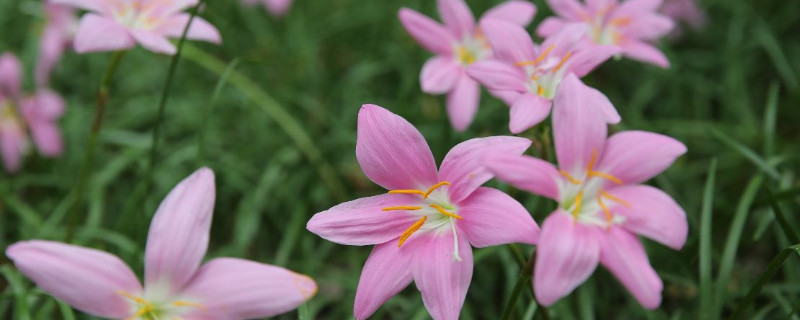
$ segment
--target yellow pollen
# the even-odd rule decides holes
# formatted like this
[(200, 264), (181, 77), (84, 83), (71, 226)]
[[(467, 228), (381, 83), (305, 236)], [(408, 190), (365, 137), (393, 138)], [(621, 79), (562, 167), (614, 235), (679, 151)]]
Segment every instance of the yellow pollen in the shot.
[(573, 218), (577, 219), (579, 211), (580, 211), (582, 200), (583, 193), (582, 191), (578, 193), (575, 199), (575, 206), (572, 213), (573, 217)]
[(441, 187), (446, 185), (448, 186), (452, 185), (450, 183), (446, 181), (442, 181), (434, 185), (425, 192), (423, 196), (423, 199), (427, 199), (430, 194), (435, 190)]
[(417, 221), (401, 234), (400, 239), (399, 237), (398, 247), (401, 247), (404, 242), (415, 232), (420, 229), (427, 219), (427, 216), (423, 216), (420, 220)]
[(515, 63), (516, 66), (533, 65), (539, 64), (539, 63), (545, 59), (550, 52), (554, 49), (554, 45), (549, 45), (535, 60), (531, 61), (524, 61)]
[(630, 208), (631, 207), (630, 203), (627, 202), (617, 197), (612, 195), (609, 193), (603, 190), (598, 191), (600, 192), (601, 196), (602, 196), (617, 203), (622, 204), (622, 205)]
[(476, 59), (474, 55), (467, 50), (463, 45), (458, 48), (458, 52), (459, 60), (462, 62), (467, 65), (474, 63)]
[(592, 177), (600, 177), (611, 181), (615, 183), (616, 184), (623, 184), (623, 182), (618, 178), (614, 176), (607, 173), (595, 171), (591, 171), (587, 174)]
[(565, 55), (561, 60), (558, 65), (554, 68), (553, 67), (553, 72), (555, 72), (559, 70), (566, 62), (571, 56), (572, 54), (572, 52), (570, 51), (565, 54)]
[(419, 210), (423, 208), (419, 206), (395, 206), (393, 207), (388, 207), (382, 208), (382, 211), (386, 211), (405, 210)]
[(431, 204), (430, 207), (437, 209), (439, 212), (447, 216), (457, 219), (462, 219), (462, 217), (457, 215), (457, 214), (450, 212), (446, 210), (440, 206), (435, 204)]
[(424, 191), (413, 189), (407, 189), (403, 190), (391, 190), (387, 193), (392, 194), (418, 194), (423, 196), (424, 197), (426, 193)]
[(544, 90), (542, 86), (537, 84), (538, 89), (537, 90), (537, 95), (542, 96), (544, 95)]
[(601, 196), (598, 196), (597, 199), (599, 205), (602, 209), (605, 215), (606, 220), (611, 223), (612, 217), (611, 213), (607, 206), (603, 203), (602, 198)]
[(570, 174), (567, 171), (563, 170), (559, 170), (559, 173), (564, 177), (570, 182), (577, 185), (581, 183), (581, 181), (576, 179)]
[(176, 301), (172, 303), (174, 306), (181, 307), (191, 307), (203, 310), (207, 310), (207, 308), (201, 304), (197, 303), (190, 302), (184, 301)]

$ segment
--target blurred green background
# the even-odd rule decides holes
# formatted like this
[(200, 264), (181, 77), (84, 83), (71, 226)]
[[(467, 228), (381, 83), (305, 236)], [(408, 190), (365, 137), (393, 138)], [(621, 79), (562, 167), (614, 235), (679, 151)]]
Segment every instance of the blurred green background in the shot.
[[(210, 166), (217, 175), (217, 200), (208, 258), (231, 255), (278, 265), (312, 276), (319, 284), (319, 294), (300, 309), (299, 317), (307, 319), (352, 319), (352, 304), (361, 268), (371, 248), (332, 244), (304, 230), (310, 216), (343, 201), (384, 192), (363, 176), (354, 157), (357, 111), (363, 103), (376, 103), (410, 120), (426, 137), (439, 161), (454, 144), (473, 137), (507, 134), (508, 108), (484, 92), (476, 120), (467, 132), (455, 133), (445, 117), (444, 97), (422, 94), (417, 75), (429, 55), (402, 28), (395, 15), (403, 5), (437, 18), (434, 1), (298, 0), (285, 18), (272, 17), (261, 7), (245, 7), (232, 0), (209, 1), (202, 15), (219, 28), (225, 44), (190, 43), (179, 66), (169, 98), (153, 186), (146, 193), (136, 189), (145, 178), (152, 130), (170, 59), (137, 48), (125, 56), (116, 74), (75, 242), (118, 254), (141, 275), (144, 245), (148, 224), (159, 202), (176, 183), (200, 166)], [(791, 227), (798, 230), (800, 129), (800, 1), (703, 0), (699, 2), (710, 18), (706, 28), (660, 44), (673, 65), (668, 71), (629, 60), (609, 61), (584, 80), (608, 95), (624, 119), (612, 131), (631, 129), (655, 131), (676, 137), (688, 145), (689, 152), (651, 183), (672, 195), (687, 213), (691, 230), (686, 246), (678, 252), (646, 240), (651, 262), (665, 281), (663, 305), (656, 311), (645, 311), (608, 272), (600, 268), (583, 286), (548, 310), (553, 319), (694, 319), (729, 315), (774, 256), (792, 241), (779, 225), (761, 184), (772, 187)], [(65, 240), (68, 214), (93, 113), (95, 92), (111, 54), (78, 55), (69, 51), (53, 73), (51, 86), (68, 101), (68, 111), (61, 121), (67, 149), (60, 159), (47, 159), (31, 154), (18, 175), (0, 174), (0, 249), (25, 238)], [(507, 247), (475, 249), (475, 271), (461, 319), (499, 319), (521, 269)], [(41, 292), (17, 272), (7, 258), (0, 255), (0, 319), (89, 319)], [(33, 90), (32, 76), (43, 19), (38, 1), (4, 0), (0, 2), (0, 50), (18, 53), (26, 66), (25, 89)], [(800, 298), (800, 259), (791, 256), (746, 314), (749, 319), (781, 319), (791, 313)], [(429, 319), (414, 285), (381, 307), (373, 319)], [(540, 223), (555, 204), (491, 181), (520, 200)], [(521, 134), (534, 140), (533, 155), (551, 156), (547, 124)], [(532, 319), (535, 307), (530, 290), (526, 288), (512, 318)], [(501, 1), (466, 0), (477, 15)], [(543, 0), (534, 0), (539, 12), (529, 30), (550, 13)], [(716, 178), (709, 183), (712, 160), (716, 159)], [(276, 318), (298, 319), (295, 311)], [(534, 248), (522, 245), (526, 255)]]

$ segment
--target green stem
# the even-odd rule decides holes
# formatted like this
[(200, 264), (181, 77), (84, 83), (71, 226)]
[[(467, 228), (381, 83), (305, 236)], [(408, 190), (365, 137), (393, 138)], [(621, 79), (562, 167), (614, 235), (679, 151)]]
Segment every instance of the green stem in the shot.
[[(344, 186), (336, 172), (325, 160), (319, 148), (298, 121), (270, 96), (249, 78), (235, 70), (231, 70), (228, 77), (230, 83), (237, 88), (249, 98), (271, 118), (287, 135), (316, 168), (322, 180), (336, 199), (344, 202), (347, 198)], [(187, 44), (184, 49), (184, 57), (189, 60), (221, 76), (227, 71), (227, 64), (193, 46)]]
[(518, 245), (514, 244), (510, 244), (507, 246), (513, 256), (521, 268), (524, 268), (526, 262), (521, 249), (520, 249)]
[[(536, 253), (534, 251), (521, 269), (518, 277), (517, 282), (507, 303), (504, 310), (502, 319), (506, 320), (510, 319), (512, 313), (516, 306), (518, 300), (526, 284), (530, 284), (531, 277), (536, 259)], [(536, 313), (538, 315), (543, 319), (549, 319), (549, 314), (546, 308), (539, 304)], [(534, 302), (537, 303), (534, 295)]]
[(198, 166), (203, 165), (205, 154), (205, 148), (206, 134), (210, 117), (214, 106), (226, 82), (229, 75), (241, 61), (237, 58), (230, 62), (227, 68), (218, 81), (216, 85), (209, 104), (202, 117), (201, 125), (203, 129), (199, 133), (197, 153), (197, 160)]
[(793, 253), (800, 256), (800, 244), (794, 245), (784, 249), (773, 259), (758, 279), (755, 285), (752, 286), (742, 302), (738, 303), (736, 308), (732, 315), (728, 318), (729, 320), (742, 319), (744, 313), (763, 289), (764, 285), (775, 275), (788, 257)]
[(78, 213), (87, 184), (98, 138), (102, 125), (103, 117), (105, 109), (110, 97), (110, 85), (114, 75), (126, 51), (117, 51), (112, 56), (105, 73), (102, 79), (97, 93), (94, 118), (92, 124), (83, 158), (75, 191), (76, 193), (69, 217), (69, 222), (66, 237), (66, 242), (71, 242), (76, 227), (78, 222)]
[(157, 154), (158, 147), (162, 130), (161, 129), (164, 117), (167, 102), (177, 67), (180, 60), (181, 54), (189, 29), (197, 14), (200, 6), (202, 6), (205, 0), (200, 0), (191, 12), (189, 20), (184, 28), (181, 36), (177, 44), (177, 50), (175, 54), (172, 58), (170, 64), (165, 82), (159, 102), (156, 122), (153, 130), (149, 160), (146, 172), (145, 189), (145, 193), (149, 190), (152, 180)]

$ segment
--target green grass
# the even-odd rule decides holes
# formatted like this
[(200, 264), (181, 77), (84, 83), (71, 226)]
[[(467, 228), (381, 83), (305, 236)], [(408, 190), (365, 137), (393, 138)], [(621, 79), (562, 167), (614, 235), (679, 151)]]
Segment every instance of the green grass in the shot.
[[(484, 93), (475, 123), (464, 133), (452, 132), (443, 109), (444, 97), (421, 94), (417, 75), (428, 54), (409, 37), (396, 19), (399, 1), (338, 0), (325, 2), (298, 0), (286, 18), (276, 20), (261, 9), (243, 9), (236, 0), (210, 1), (201, 15), (219, 27), (225, 44), (187, 43), (170, 92), (152, 186), (132, 199), (146, 175), (157, 107), (171, 59), (138, 49), (126, 54), (112, 82), (111, 95), (74, 241), (119, 255), (141, 275), (146, 230), (158, 204), (171, 187), (202, 164), (213, 168), (217, 176), (217, 200), (208, 258), (234, 256), (280, 265), (312, 276), (320, 286), (319, 294), (300, 309), (278, 319), (352, 319), (352, 305), (360, 270), (371, 249), (332, 244), (304, 230), (306, 221), (314, 214), (345, 200), (383, 192), (362, 174), (355, 159), (356, 116), (361, 103), (377, 103), (410, 120), (427, 138), (438, 160), (457, 142), (479, 136), (507, 134), (507, 107)], [(793, 234), (785, 234), (772, 208), (779, 208), (786, 226), (799, 230), (800, 108), (800, 39), (800, 1), (701, 0), (711, 19), (705, 29), (660, 44), (674, 67), (664, 70), (627, 60), (608, 62), (584, 80), (605, 93), (616, 106), (624, 120), (611, 131), (638, 129), (666, 133), (686, 143), (690, 151), (651, 183), (671, 194), (687, 213), (691, 230), (686, 246), (678, 252), (645, 240), (651, 262), (665, 282), (663, 305), (656, 311), (645, 311), (606, 270), (599, 269), (586, 284), (548, 310), (552, 319), (684, 319), (729, 317), (779, 252), (785, 260), (742, 315), (742, 319), (781, 319), (790, 314), (800, 298), (800, 262), (790, 257)], [(65, 240), (72, 198), (93, 113), (95, 93), (111, 54), (67, 54), (53, 75), (53, 88), (66, 98), (70, 107), (61, 122), (66, 140), (66, 153), (56, 160), (30, 155), (19, 175), (0, 174), (0, 250), (18, 240), (36, 238)], [(475, 272), (461, 319), (496, 319), (502, 314), (517, 281), (520, 267), (511, 249), (497, 248), (475, 249)], [(0, 256), (0, 319), (90, 319), (47, 296), (18, 273), (4, 256)], [(0, 51), (14, 51), (26, 63), (26, 88), (33, 89), (32, 73), (42, 19), (35, 15), (38, 0), (0, 0)], [(378, 310), (373, 319), (428, 319), (418, 292), (413, 285)], [(540, 223), (553, 203), (493, 182), (519, 199)], [(511, 319), (531, 319), (536, 311), (529, 288), (524, 289), (511, 315)], [(533, 150), (536, 155), (552, 155), (546, 130), (543, 125), (523, 134), (545, 147)], [(434, 1), (408, 0), (401, 4), (435, 16)], [(475, 12), (482, 12), (499, 1), (467, 0)], [(543, 1), (534, 0), (539, 9), (535, 24), (550, 13)], [(774, 194), (775, 207), (762, 186), (766, 184)], [(529, 246), (519, 246), (526, 257), (534, 250)]]

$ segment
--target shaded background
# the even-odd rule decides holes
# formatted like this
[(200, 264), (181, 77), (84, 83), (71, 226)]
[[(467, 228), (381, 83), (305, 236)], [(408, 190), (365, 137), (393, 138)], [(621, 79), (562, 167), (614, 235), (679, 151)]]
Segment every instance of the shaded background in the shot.
[[(285, 18), (272, 17), (261, 7), (246, 7), (232, 0), (210, 2), (202, 15), (221, 29), (223, 46), (191, 43), (181, 62), (170, 95), (153, 188), (136, 196), (145, 174), (152, 130), (170, 59), (137, 48), (125, 56), (113, 82), (112, 91), (76, 242), (118, 254), (140, 274), (147, 227), (158, 203), (177, 182), (204, 164), (217, 174), (217, 201), (208, 257), (235, 256), (283, 266), (314, 277), (320, 293), (300, 309), (302, 319), (352, 319), (352, 305), (359, 274), (370, 248), (335, 245), (304, 230), (310, 216), (345, 200), (385, 192), (365, 178), (355, 160), (355, 133), (358, 108), (366, 102), (381, 105), (411, 121), (427, 138), (439, 161), (451, 146), (472, 137), (507, 134), (508, 108), (484, 92), (476, 120), (466, 133), (454, 133), (446, 118), (443, 96), (430, 96), (419, 91), (418, 72), (429, 55), (403, 30), (395, 15), (402, 5), (437, 18), (434, 1), (298, 0)], [(698, 318), (701, 307), (727, 316), (779, 250), (791, 243), (777, 224), (761, 184), (775, 189), (791, 226), (799, 230), (800, 185), (797, 181), (800, 128), (800, 71), (800, 1), (713, 1), (699, 2), (710, 18), (706, 28), (697, 32), (686, 30), (682, 38), (660, 43), (673, 65), (668, 71), (629, 60), (610, 61), (583, 80), (609, 96), (624, 120), (611, 131), (635, 129), (662, 132), (686, 143), (690, 151), (650, 184), (668, 191), (687, 212), (691, 231), (685, 248), (678, 252), (645, 240), (652, 264), (665, 281), (663, 306), (655, 311), (645, 311), (606, 270), (599, 269), (586, 283), (549, 310), (554, 319), (663, 319)], [(0, 249), (20, 239), (65, 239), (68, 211), (94, 108), (95, 91), (111, 54), (66, 54), (52, 76), (52, 88), (66, 98), (69, 110), (61, 121), (67, 145), (65, 155), (53, 160), (31, 155), (17, 175), (0, 174)], [(520, 270), (506, 246), (475, 250), (475, 271), (461, 319), (499, 319)], [(25, 88), (33, 90), (32, 73), (43, 21), (38, 1), (4, 0), (0, 2), (0, 50), (18, 53), (26, 68)], [(0, 260), (0, 319), (71, 319), (73, 313), (24, 279), (3, 255)], [(800, 299), (800, 264), (792, 256), (773, 282), (769, 283), (748, 314), (751, 319), (784, 318)], [(419, 294), (413, 285), (379, 309), (373, 319), (428, 319)], [(490, 182), (518, 198), (539, 223), (555, 207), (553, 202), (511, 190), (504, 184)], [(521, 135), (534, 140), (533, 155), (552, 157), (548, 125), (541, 125)], [(513, 318), (531, 320), (535, 306), (527, 287)], [(712, 201), (702, 200), (712, 160), (717, 159), (716, 179), (709, 190)], [(711, 283), (700, 286), (700, 259), (710, 258)], [(501, 1), (467, 1), (477, 16)], [(550, 12), (543, 1), (537, 0), (538, 13), (530, 31)], [(710, 222), (701, 233), (702, 205), (710, 209)], [(699, 247), (700, 238), (710, 239), (710, 248)], [(297, 311), (277, 318), (296, 319)], [(229, 77), (220, 76), (233, 63)], [(526, 255), (534, 249), (523, 245)], [(76, 313), (78, 319), (92, 318)]]

